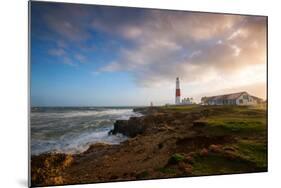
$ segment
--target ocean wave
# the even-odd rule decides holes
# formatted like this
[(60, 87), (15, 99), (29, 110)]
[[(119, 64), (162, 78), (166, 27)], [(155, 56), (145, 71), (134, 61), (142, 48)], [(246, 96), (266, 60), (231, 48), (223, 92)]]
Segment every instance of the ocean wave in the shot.
[(59, 112), (61, 113), (55, 112), (35, 112), (31, 113), (31, 118), (42, 118), (46, 117), (51, 118), (70, 118), (74, 117), (93, 116), (97, 117), (108, 116), (117, 116), (121, 115), (120, 118), (127, 119), (131, 116), (137, 114), (133, 112), (132, 109), (107, 109), (105, 110), (100, 111), (94, 110), (85, 110), (81, 111), (75, 110), (77, 111), (73, 111)]
[(110, 144), (115, 145), (113, 144), (118, 144), (128, 139), (127, 138), (127, 137), (121, 134), (113, 135), (108, 135), (108, 131), (102, 131), (98, 132), (94, 132), (87, 134), (81, 134), (80, 136), (69, 139), (68, 136), (58, 140), (32, 140), (31, 143), (31, 153), (32, 155), (36, 155), (47, 152), (61, 153), (74, 154), (81, 153), (85, 151), (89, 148), (89, 146), (93, 144), (102, 142), (103, 143)]
[(136, 113), (131, 109), (99, 109), (95, 108), (91, 110), (89, 109), (70, 109), (64, 109), (54, 110), (52, 109), (36, 111), (31, 113), (31, 154), (38, 154), (46, 152), (53, 152), (76, 153), (82, 152), (86, 150), (91, 143), (104, 142), (110, 144), (118, 144), (128, 138), (122, 135), (108, 135), (108, 131), (112, 129), (114, 122), (118, 119), (126, 120), (133, 116), (141, 116), (140, 114)]

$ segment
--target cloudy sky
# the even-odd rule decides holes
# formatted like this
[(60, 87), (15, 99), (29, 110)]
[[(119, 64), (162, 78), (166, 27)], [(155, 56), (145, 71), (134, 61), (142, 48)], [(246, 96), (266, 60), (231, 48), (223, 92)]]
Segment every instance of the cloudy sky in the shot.
[(31, 15), (31, 101), (33, 106), (84, 106), (147, 105), (152, 101), (156, 104), (174, 103), (175, 87), (175, 79), (179, 76), (181, 83), (182, 97), (193, 97), (198, 102), (202, 96), (206, 96), (234, 92), (247, 91), (251, 94), (266, 99), (266, 18), (258, 16), (245, 16), (178, 11), (158, 10), (71, 4), (32, 2)]

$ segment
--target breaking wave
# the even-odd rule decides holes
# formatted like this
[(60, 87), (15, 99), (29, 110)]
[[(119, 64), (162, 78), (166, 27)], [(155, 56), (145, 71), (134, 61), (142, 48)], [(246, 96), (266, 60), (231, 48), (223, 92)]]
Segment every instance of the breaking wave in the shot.
[(114, 122), (118, 119), (126, 120), (133, 116), (141, 116), (140, 114), (133, 112), (133, 109), (125, 108), (95, 108), (91, 107), (77, 108), (50, 108), (47, 107), (43, 108), (32, 108), (31, 113), (31, 154), (35, 155), (47, 152), (79, 153), (88, 149), (89, 145), (100, 142), (111, 144), (118, 144), (128, 138), (122, 135), (108, 135), (108, 133), (113, 127)]

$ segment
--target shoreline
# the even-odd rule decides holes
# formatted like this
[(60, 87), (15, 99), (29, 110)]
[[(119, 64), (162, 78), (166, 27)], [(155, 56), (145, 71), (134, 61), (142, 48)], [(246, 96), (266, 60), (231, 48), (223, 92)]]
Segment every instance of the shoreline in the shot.
[[(142, 112), (143, 116), (139, 117), (132, 117), (128, 120), (116, 120), (112, 134), (122, 133), (129, 138), (117, 145), (110, 145), (103, 143), (97, 143), (93, 144), (84, 152), (72, 155), (60, 153), (49, 153), (31, 157), (32, 168), (31, 173), (33, 186), (54, 185), (85, 183), (95, 183), (109, 181), (116, 181), (178, 177), (182, 177), (221, 174), (267, 171), (267, 158), (266, 153), (258, 152), (267, 149), (264, 123), (265, 111), (261, 110), (254, 110), (246, 107), (204, 106), (193, 105), (195, 106), (177, 107), (151, 107), (134, 109), (134, 112)], [(222, 117), (229, 117), (226, 122), (233, 121), (233, 114), (241, 118), (235, 123), (241, 123), (240, 119), (249, 124), (249, 130), (244, 127), (239, 127), (242, 129), (232, 130), (233, 128), (212, 125), (215, 117), (222, 122)], [(217, 161), (222, 168), (213, 165), (213, 161)], [(252, 123), (258, 124), (260, 127), (252, 127)], [(259, 122), (252, 120), (260, 118)], [(254, 128), (256, 132), (252, 132)], [(258, 147), (252, 151), (254, 147)], [(250, 150), (253, 154), (249, 153)]]
[(118, 119), (128, 119), (134, 116), (140, 116), (140, 114), (133, 111), (133, 108), (127, 109), (120, 108), (112, 109), (114, 108), (106, 109), (102, 108), (96, 109), (90, 108), (83, 109), (79, 108), (69, 109), (57, 109), (53, 107), (49, 109), (43, 108), (31, 114), (31, 127), (32, 131), (31, 138), (32, 139), (31, 146), (31, 156), (46, 153), (59, 153), (74, 154), (81, 153), (87, 149), (92, 144), (100, 142), (111, 144), (118, 144), (128, 138), (120, 134), (121, 135), (112, 135), (108, 136), (108, 132), (113, 129), (115, 121)]
[[(30, 154), (31, 158), (37, 157), (41, 155), (54, 155), (58, 154), (69, 155), (75, 156), (76, 155), (80, 155), (86, 152), (89, 152), (87, 151), (92, 149), (90, 148), (96, 145), (110, 145), (114, 146), (119, 145), (123, 142), (131, 138), (129, 137), (127, 137), (127, 139), (123, 141), (118, 143), (119, 144), (114, 144), (101, 141), (100, 142), (96, 142), (89, 144), (88, 148), (83, 151), (75, 153), (70, 153), (72, 152), (66, 153), (68, 152), (52, 151), (44, 152), (37, 154)], [(150, 108), (141, 106), (140, 107), (132, 108), (132, 110), (133, 112), (141, 114), (141, 116), (137, 116), (137, 117), (141, 117), (147, 115), (149, 110), (146, 110)], [(129, 121), (127, 120), (116, 120), (113, 125), (113, 129), (112, 129), (107, 132), (109, 136), (110, 135), (122, 134), (123, 135), (122, 133), (118, 133), (112, 134), (112, 132), (114, 129), (114, 128), (116, 121)], [(61, 107), (59, 108), (63, 108), (65, 107)], [(132, 118), (131, 116), (129, 119)], [(133, 118), (135, 118), (134, 115)], [(38, 107), (33, 107), (36, 108)], [(52, 108), (54, 107), (49, 107)], [(115, 107), (118, 108), (120, 107)], [(72, 109), (72, 106), (71, 107)]]

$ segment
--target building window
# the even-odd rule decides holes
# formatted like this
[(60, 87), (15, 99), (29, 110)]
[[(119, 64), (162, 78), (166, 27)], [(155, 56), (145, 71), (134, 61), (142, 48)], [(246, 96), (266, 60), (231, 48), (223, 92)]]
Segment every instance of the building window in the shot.
[(241, 98), (239, 101), (240, 104), (243, 104), (243, 100)]
[(243, 99), (247, 99), (248, 101), (248, 95), (243, 95)]

